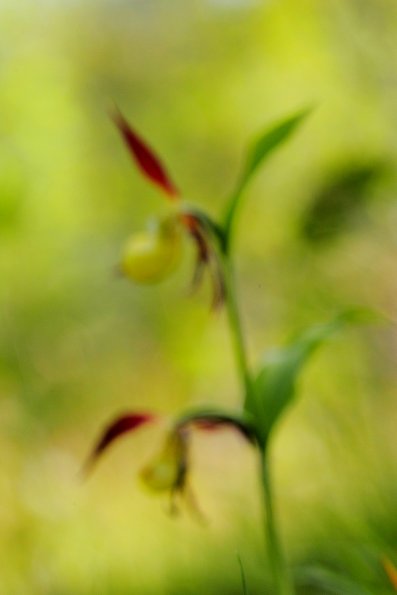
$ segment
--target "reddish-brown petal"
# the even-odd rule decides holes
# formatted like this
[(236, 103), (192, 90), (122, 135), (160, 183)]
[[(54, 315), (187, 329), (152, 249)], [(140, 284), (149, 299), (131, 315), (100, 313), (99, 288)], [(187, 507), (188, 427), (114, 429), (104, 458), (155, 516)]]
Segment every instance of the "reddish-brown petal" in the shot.
[(156, 419), (154, 415), (149, 413), (129, 413), (120, 416), (110, 423), (108, 427), (105, 429), (85, 464), (84, 471), (88, 472), (99, 457), (116, 439), (127, 433), (137, 430), (139, 427)]
[(199, 228), (192, 227), (188, 230), (194, 242), (196, 249), (196, 258), (193, 275), (192, 284), (192, 292), (195, 292), (201, 285), (203, 278), (204, 272), (210, 261), (210, 248), (203, 234)]
[(236, 418), (232, 418), (226, 415), (218, 414), (204, 415), (193, 419), (191, 423), (193, 424), (195, 428), (206, 431), (212, 431), (224, 428), (231, 428), (239, 432), (245, 439), (254, 444), (256, 443), (256, 439), (254, 431), (251, 427)]
[(222, 307), (225, 301), (226, 297), (226, 287), (222, 269), (218, 256), (214, 251), (212, 257), (209, 263), (211, 277), (212, 277), (213, 292), (212, 307), (213, 310), (217, 310)]
[(202, 224), (198, 218), (194, 215), (190, 213), (184, 213), (182, 216), (182, 222), (190, 234), (196, 245), (197, 249), (197, 258), (198, 262), (204, 263), (208, 262), (210, 254), (210, 250), (209, 245), (204, 232), (202, 228)]
[(226, 291), (222, 269), (217, 252), (211, 244), (202, 221), (197, 216), (192, 213), (184, 213), (182, 216), (182, 221), (192, 238), (196, 247), (197, 253), (192, 286), (194, 291), (200, 285), (203, 276), (204, 268), (207, 267), (209, 271), (211, 280), (213, 293), (212, 302), (212, 309), (216, 310), (222, 306), (225, 300), (225, 295)]
[(139, 136), (135, 131), (133, 131), (129, 124), (120, 112), (116, 111), (112, 115), (113, 120), (121, 133), (126, 144), (131, 154), (135, 160), (143, 174), (162, 189), (170, 198), (175, 199), (178, 197), (179, 193), (175, 185), (171, 180), (164, 167), (153, 151)]

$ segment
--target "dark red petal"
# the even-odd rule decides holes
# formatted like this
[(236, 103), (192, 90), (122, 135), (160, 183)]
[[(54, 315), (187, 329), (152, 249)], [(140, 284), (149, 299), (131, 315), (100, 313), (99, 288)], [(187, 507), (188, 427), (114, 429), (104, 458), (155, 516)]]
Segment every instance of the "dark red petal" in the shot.
[(193, 425), (198, 429), (208, 431), (217, 430), (226, 427), (232, 428), (236, 430), (246, 439), (251, 443), (255, 443), (256, 439), (254, 431), (251, 427), (239, 420), (225, 415), (220, 414), (218, 415), (214, 415), (198, 417), (192, 421)]
[(89, 457), (84, 468), (85, 472), (89, 471), (99, 457), (109, 446), (112, 443), (121, 436), (137, 429), (141, 426), (154, 420), (155, 418), (154, 414), (144, 413), (132, 413), (122, 415), (117, 418), (106, 428)]
[(202, 283), (206, 264), (201, 260), (197, 257), (196, 260), (194, 267), (193, 276), (191, 283), (191, 293), (195, 293), (198, 290)]
[(205, 233), (203, 229), (200, 221), (195, 215), (188, 213), (184, 213), (182, 216), (182, 222), (185, 226), (190, 234), (196, 245), (197, 251), (197, 258), (198, 262), (206, 263), (209, 259), (210, 253), (209, 243), (205, 237)]
[(196, 250), (196, 259), (191, 287), (192, 287), (192, 292), (196, 292), (202, 283), (204, 271), (208, 264), (210, 259), (210, 249), (206, 239), (199, 228), (193, 227), (189, 228), (189, 232), (195, 244)]
[(212, 309), (217, 310), (222, 307), (225, 301), (226, 297), (226, 286), (222, 269), (219, 259), (216, 253), (212, 252), (212, 257), (209, 263), (211, 276), (212, 280), (213, 290)]
[(226, 288), (221, 264), (217, 253), (207, 237), (205, 228), (201, 219), (192, 213), (184, 213), (182, 216), (182, 221), (195, 243), (197, 254), (192, 286), (193, 291), (197, 289), (202, 280), (204, 269), (206, 266), (209, 271), (211, 279), (213, 293), (212, 302), (212, 309), (217, 310), (222, 306), (225, 300)]
[(177, 198), (179, 194), (178, 190), (171, 180), (162, 164), (155, 154), (137, 134), (132, 129), (121, 113), (118, 111), (111, 115), (115, 123), (121, 133), (126, 144), (130, 152), (144, 175), (157, 185), (173, 199)]

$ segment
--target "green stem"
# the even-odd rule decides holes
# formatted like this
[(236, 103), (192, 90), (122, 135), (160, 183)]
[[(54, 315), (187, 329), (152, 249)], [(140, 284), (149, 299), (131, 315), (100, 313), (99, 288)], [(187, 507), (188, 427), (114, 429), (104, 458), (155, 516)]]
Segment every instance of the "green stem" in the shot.
[(273, 574), (273, 579), (277, 595), (294, 595), (294, 590), (285, 562), (282, 550), (276, 523), (273, 501), (273, 492), (267, 450), (261, 451), (261, 471), (265, 512), (265, 532), (268, 546), (269, 558)]
[(234, 273), (230, 257), (225, 256), (224, 263), (224, 269), (226, 289), (226, 303), (232, 342), (239, 374), (244, 392), (245, 396), (245, 403), (251, 391), (251, 381), (244, 337), (242, 329), (241, 319), (236, 295), (234, 277)]
[[(261, 450), (261, 475), (263, 490), (263, 499), (265, 514), (265, 531), (269, 557), (276, 595), (294, 595), (294, 589), (285, 564), (275, 519), (272, 488), (267, 450)], [(247, 409), (247, 405), (253, 396), (253, 390), (252, 379), (249, 367), (235, 286), (234, 274), (230, 252), (227, 248), (223, 255), (223, 259), (226, 290), (226, 301), (230, 331), (238, 370), (245, 396), (243, 409)]]

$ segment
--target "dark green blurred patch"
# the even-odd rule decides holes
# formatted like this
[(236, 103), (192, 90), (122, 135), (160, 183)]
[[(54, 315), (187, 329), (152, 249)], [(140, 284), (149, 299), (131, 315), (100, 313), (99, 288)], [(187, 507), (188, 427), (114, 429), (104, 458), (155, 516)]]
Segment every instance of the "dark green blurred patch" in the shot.
[(348, 231), (354, 227), (361, 221), (365, 220), (365, 210), (369, 203), (375, 198), (377, 185), (384, 179), (389, 171), (389, 165), (384, 161), (379, 160), (371, 162), (345, 165), (327, 176), (324, 182), (315, 193), (308, 207), (302, 217), (299, 231), (302, 238), (310, 244), (315, 245), (327, 244), (334, 240), (342, 233)]
[(301, 595), (324, 595), (328, 594), (359, 595), (387, 595), (393, 592), (381, 561), (394, 554), (397, 531), (397, 523), (394, 513), (396, 498), (395, 476), (378, 486), (376, 497), (358, 499), (355, 515), (343, 518), (325, 507), (311, 528), (306, 527), (307, 537), (310, 533), (307, 550), (302, 553), (300, 563), (295, 572), (296, 581)]
[(302, 570), (299, 577), (299, 582), (302, 588), (301, 593), (307, 595), (321, 595), (330, 594), (339, 595), (343, 593), (345, 595), (371, 595), (372, 591), (356, 583), (347, 577), (320, 566), (313, 566)]

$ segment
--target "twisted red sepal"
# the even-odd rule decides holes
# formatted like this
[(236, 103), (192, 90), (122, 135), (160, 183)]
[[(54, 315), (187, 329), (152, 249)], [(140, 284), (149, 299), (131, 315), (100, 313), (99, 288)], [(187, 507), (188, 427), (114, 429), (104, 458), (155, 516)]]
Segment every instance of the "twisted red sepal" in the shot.
[(131, 154), (135, 160), (143, 174), (155, 184), (159, 186), (170, 198), (175, 200), (179, 195), (177, 188), (171, 180), (164, 167), (153, 151), (138, 135), (130, 126), (121, 113), (118, 110), (112, 113), (112, 118), (121, 133), (124, 140)]
[(221, 415), (217, 416), (213, 416), (210, 418), (202, 417), (204, 418), (197, 418), (193, 423), (196, 428), (201, 430), (210, 431), (216, 430), (224, 428), (231, 428), (235, 430), (240, 433), (243, 437), (251, 443), (254, 444), (256, 443), (256, 438), (252, 430), (243, 424), (238, 422), (234, 420), (232, 421), (227, 417)]
[(203, 274), (206, 267), (209, 271), (212, 284), (213, 297), (212, 300), (212, 309), (216, 310), (222, 306), (225, 300), (226, 291), (223, 273), (218, 255), (208, 236), (208, 231), (199, 217), (192, 213), (187, 212), (182, 215), (182, 221), (194, 242), (196, 247), (197, 254), (192, 286), (193, 290), (196, 290), (202, 282)]
[(105, 430), (88, 458), (83, 470), (85, 474), (90, 471), (92, 467), (102, 453), (117, 439), (121, 436), (132, 431), (134, 431), (144, 424), (154, 421), (157, 417), (149, 413), (129, 413), (117, 417)]

